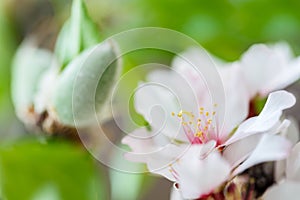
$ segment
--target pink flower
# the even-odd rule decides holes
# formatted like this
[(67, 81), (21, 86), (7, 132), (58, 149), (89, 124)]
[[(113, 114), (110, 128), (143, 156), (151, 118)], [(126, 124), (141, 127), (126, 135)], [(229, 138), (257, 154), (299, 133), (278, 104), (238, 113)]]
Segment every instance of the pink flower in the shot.
[[(212, 93), (206, 86), (206, 82), (191, 70), (184, 70), (182, 67), (184, 63), (178, 66), (175, 61), (174, 71), (157, 71), (149, 75), (149, 82), (141, 84), (135, 95), (135, 106), (137, 111), (144, 116), (151, 126), (151, 132), (144, 128), (138, 129), (123, 139), (123, 143), (129, 145), (133, 151), (125, 155), (129, 160), (146, 163), (150, 172), (160, 174), (172, 181), (176, 182), (183, 199), (196, 199), (212, 193), (226, 181), (250, 167), (263, 162), (284, 159), (288, 154), (291, 144), (283, 137), (276, 134), (289, 125), (289, 121), (280, 119), (283, 110), (295, 105), (295, 98), (292, 94), (285, 91), (278, 91), (270, 94), (264, 108), (259, 116), (246, 119), (248, 110), (249, 96), (246, 88), (241, 79), (239, 66), (235, 63), (224, 69), (218, 69), (224, 88), (214, 84), (208, 80), (208, 84), (213, 87)], [(182, 57), (188, 57), (194, 52), (202, 56), (199, 61), (195, 56), (187, 60), (197, 68), (200, 60), (205, 67), (214, 67), (210, 59), (193, 49)], [(221, 98), (224, 93), (225, 100)]]

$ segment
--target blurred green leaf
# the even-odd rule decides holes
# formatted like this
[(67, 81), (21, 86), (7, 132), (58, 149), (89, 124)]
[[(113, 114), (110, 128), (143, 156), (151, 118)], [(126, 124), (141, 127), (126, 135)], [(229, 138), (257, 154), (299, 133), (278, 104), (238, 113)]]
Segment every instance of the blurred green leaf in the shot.
[(145, 188), (142, 187), (144, 183), (146, 176), (145, 174), (136, 174), (124, 172), (119, 171), (111, 169), (110, 171), (110, 175), (111, 187), (112, 193), (111, 191), (112, 200), (129, 200), (138, 199), (142, 192), (145, 192)]
[(95, 167), (93, 161), (84, 149), (61, 141), (57, 142), (50, 142), (46, 144), (42, 144), (32, 140), (20, 142), (12, 145), (3, 145), (0, 149), (0, 177), (2, 199), (17, 200), (38, 200), (42, 199), (61, 200), (84, 200), (107, 199), (107, 190), (103, 176)]
[[(125, 169), (130, 169), (131, 172), (128, 172), (112, 168), (109, 172), (110, 176), (111, 190), (111, 200), (131, 200), (140, 199), (142, 196), (149, 188), (153, 182), (153, 177), (149, 176), (149, 174), (145, 173), (133, 173), (135, 172), (146, 171), (146, 165), (139, 163), (130, 163), (124, 162), (124, 154), (114, 153), (112, 159), (113, 166), (121, 166)], [(123, 148), (128, 149), (127, 145), (123, 145)]]
[(61, 70), (63, 70), (66, 65), (81, 52), (86, 49), (100, 42), (100, 37), (99, 32), (97, 27), (88, 16), (87, 10), (83, 0), (73, 0), (70, 19), (66, 21), (58, 37), (57, 42), (55, 48), (55, 52), (61, 65)]
[[(12, 57), (14, 53), (17, 43), (16, 39), (16, 35), (13, 28), (14, 26), (11, 22), (6, 14), (6, 10), (4, 5), (6, 1), (1, 1), (0, 4), (0, 57), (1, 55), (0, 64), (0, 72), (1, 70), (0, 77), (0, 119), (5, 118), (10, 118), (12, 115), (12, 108), (11, 103), (9, 98), (10, 94), (10, 68)], [(4, 122), (4, 123), (0, 121), (0, 125), (7, 124), (7, 122)]]

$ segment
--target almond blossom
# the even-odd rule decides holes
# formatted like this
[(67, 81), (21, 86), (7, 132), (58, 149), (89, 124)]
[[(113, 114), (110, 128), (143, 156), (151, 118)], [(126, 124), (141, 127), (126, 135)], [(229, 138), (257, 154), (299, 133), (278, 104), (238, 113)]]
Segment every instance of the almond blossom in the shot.
[[(150, 172), (156, 173), (164, 176), (175, 183), (180, 192), (180, 196), (184, 199), (195, 199), (205, 197), (214, 193), (220, 189), (225, 182), (230, 180), (236, 175), (241, 173), (248, 168), (262, 162), (284, 159), (288, 155), (291, 145), (287, 139), (277, 134), (289, 125), (289, 120), (281, 120), (282, 111), (294, 105), (296, 100), (292, 94), (285, 91), (278, 91), (270, 94), (263, 110), (258, 116), (247, 119), (248, 105), (248, 97), (247, 89), (241, 80), (241, 76), (233, 75), (239, 72), (239, 66), (235, 66), (219, 71), (224, 88), (216, 86), (212, 93), (225, 93), (225, 103), (218, 99), (221, 104), (212, 102), (211, 94), (205, 87), (205, 81), (196, 76), (192, 78), (191, 74), (183, 74), (191, 71), (181, 71), (183, 65), (175, 65), (172, 71), (157, 71), (149, 75), (149, 83), (141, 84), (135, 95), (135, 109), (144, 116), (151, 126), (151, 132), (144, 128), (138, 129), (123, 139), (123, 143), (129, 145), (133, 151), (125, 155), (130, 161), (146, 163)], [(205, 58), (200, 60), (207, 66), (213, 64)], [(190, 62), (196, 66), (198, 57), (194, 57)], [(164, 110), (156, 109), (158, 105)], [(172, 91), (167, 93), (166, 88)], [(171, 94), (175, 93), (177, 99)], [(158, 87), (162, 85), (166, 87)]]

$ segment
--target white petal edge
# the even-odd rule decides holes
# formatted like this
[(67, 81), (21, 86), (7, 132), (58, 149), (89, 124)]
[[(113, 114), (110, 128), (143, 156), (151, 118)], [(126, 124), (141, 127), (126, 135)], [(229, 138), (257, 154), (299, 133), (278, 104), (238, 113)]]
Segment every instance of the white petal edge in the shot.
[(264, 107), (262, 111), (259, 115), (260, 116), (250, 118), (245, 121), (241, 124), (233, 135), (233, 136), (228, 139), (225, 143), (224, 145), (227, 145), (232, 143), (236, 141), (251, 135), (266, 132), (272, 129), (274, 125), (278, 123), (281, 116), (283, 110), (291, 107), (295, 104), (296, 100), (295, 96), (293, 94), (283, 90), (279, 91), (277, 91), (270, 94)]
[(253, 166), (260, 163), (285, 159), (289, 154), (291, 149), (291, 144), (287, 139), (283, 137), (278, 135), (264, 134), (263, 136), (256, 147), (247, 159), (239, 166), (234, 170), (233, 175), (233, 176), (236, 175)]

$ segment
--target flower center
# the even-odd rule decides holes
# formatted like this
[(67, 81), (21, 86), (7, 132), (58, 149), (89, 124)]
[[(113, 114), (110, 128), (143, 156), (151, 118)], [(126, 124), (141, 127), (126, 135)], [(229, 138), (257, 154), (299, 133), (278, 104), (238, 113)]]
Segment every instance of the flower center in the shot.
[[(216, 133), (215, 122), (214, 124), (215, 119), (216, 111), (211, 112), (207, 110), (203, 107), (200, 107), (196, 118), (195, 113), (182, 110), (176, 115), (173, 111), (171, 116), (177, 116), (178, 117), (189, 140), (192, 144), (200, 144), (205, 143), (212, 139), (216, 139), (215, 137)], [(214, 107), (218, 106), (215, 103)]]

